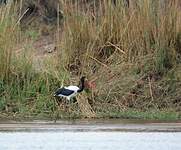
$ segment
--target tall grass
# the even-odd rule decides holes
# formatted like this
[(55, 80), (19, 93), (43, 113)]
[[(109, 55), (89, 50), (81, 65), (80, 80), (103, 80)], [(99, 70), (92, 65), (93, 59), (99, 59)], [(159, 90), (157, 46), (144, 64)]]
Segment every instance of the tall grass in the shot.
[[(0, 23), (0, 61), (1, 59), (0, 68), (0, 76), (1, 80), (8, 79), (9, 77), (11, 61), (12, 53), (12, 49), (13, 45), (15, 42), (13, 29), (13, 25), (12, 20), (14, 20), (10, 17), (9, 10), (10, 12), (10, 7), (5, 7), (7, 8), (1, 8), (0, 13), (1, 22)], [(13, 40), (8, 40), (11, 39)]]
[[(110, 105), (110, 111), (122, 109), (129, 107), (133, 107), (142, 110), (165, 108), (170, 107), (174, 100), (174, 96), (167, 101), (162, 100), (169, 96), (169, 91), (167, 91), (164, 96), (163, 91), (167, 90), (163, 86), (160, 80), (164, 76), (171, 70), (173, 70), (179, 66), (180, 50), (181, 19), (180, 5), (179, 0), (172, 2), (154, 1), (155, 0), (141, 0), (136, 2), (130, 1), (129, 7), (124, 4), (123, 1), (117, 1), (115, 6), (111, 0), (106, 1), (95, 1), (86, 4), (85, 1), (78, 0), (68, 4), (67, 1), (62, 1), (65, 17), (63, 37), (60, 45), (59, 58), (67, 70), (74, 74), (86, 74), (93, 80), (97, 79), (97, 96), (93, 107), (99, 110), (103, 103), (105, 107), (105, 111)], [(162, 82), (166, 80), (171, 80), (168, 78), (164, 78)], [(180, 77), (176, 80), (179, 84)], [(178, 83), (177, 88), (180, 87)]]
[(53, 75), (48, 72), (44, 73), (35, 72), (35, 68), (33, 68), (32, 49), (30, 45), (22, 49), (18, 48), (22, 46), (25, 41), (27, 41), (24, 33), (20, 29), (18, 19), (19, 21), (19, 16), (16, 12), (16, 6), (8, 5), (0, 8), (0, 111), (7, 113), (21, 114), (25, 116), (28, 116), (40, 114), (45, 114), (52, 115), (54, 108), (54, 104), (52, 96), (52, 92), (55, 88), (54, 84), (57, 84), (57, 79)]
[[(124, 61), (134, 62), (138, 58), (147, 55), (154, 55), (158, 57), (156, 63), (158, 71), (162, 71), (162, 67), (168, 67), (172, 64), (165, 64), (170, 63), (174, 60), (167, 60), (168, 58), (171, 59), (176, 57), (177, 41), (181, 30), (180, 23), (180, 10), (179, 1), (175, 1), (174, 3), (167, 4), (167, 7), (164, 9), (160, 2), (154, 1), (140, 0), (136, 5), (130, 0), (130, 8), (126, 7), (121, 1), (117, 1), (117, 4), (115, 5), (110, 1), (100, 1), (98, 5), (93, 7), (84, 5), (83, 12), (78, 4), (78, 6), (74, 5), (81, 3), (85, 3), (78, 0), (76, 4), (68, 4), (64, 2), (65, 24), (65, 30), (63, 37), (62, 46), (65, 52), (68, 56), (68, 61), (72, 61), (76, 59), (84, 54), (89, 53), (94, 57), (98, 58), (102, 57), (105, 58), (104, 55), (108, 55), (105, 57), (110, 57), (113, 52), (117, 50), (122, 56)], [(170, 54), (172, 57), (170, 58)]]

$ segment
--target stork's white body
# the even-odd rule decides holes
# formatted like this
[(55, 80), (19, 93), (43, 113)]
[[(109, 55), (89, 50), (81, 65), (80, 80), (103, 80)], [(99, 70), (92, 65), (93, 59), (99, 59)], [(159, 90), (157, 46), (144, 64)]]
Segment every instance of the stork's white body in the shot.
[(84, 88), (84, 83), (85, 77), (82, 77), (80, 81), (81, 81), (80, 87), (71, 85), (66, 87), (59, 88), (55, 93), (54, 95), (55, 97), (59, 97), (66, 98), (69, 102), (71, 98), (76, 96), (78, 92), (79, 93), (82, 92)]
[(69, 95), (58, 94), (59, 97), (63, 97), (67, 99), (69, 102), (71, 98), (76, 96), (77, 94), (78, 89), (79, 91), (79, 87), (75, 86), (69, 86), (67, 87), (63, 87), (66, 89), (71, 91), (75, 91), (71, 94)]

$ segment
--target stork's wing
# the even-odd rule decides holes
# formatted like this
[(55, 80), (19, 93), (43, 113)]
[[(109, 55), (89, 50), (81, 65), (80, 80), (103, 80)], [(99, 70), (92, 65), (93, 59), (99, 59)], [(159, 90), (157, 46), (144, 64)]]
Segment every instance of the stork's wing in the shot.
[(55, 93), (56, 96), (62, 95), (63, 96), (68, 96), (74, 93), (74, 91), (72, 90), (67, 89), (63, 87), (63, 88), (58, 89)]

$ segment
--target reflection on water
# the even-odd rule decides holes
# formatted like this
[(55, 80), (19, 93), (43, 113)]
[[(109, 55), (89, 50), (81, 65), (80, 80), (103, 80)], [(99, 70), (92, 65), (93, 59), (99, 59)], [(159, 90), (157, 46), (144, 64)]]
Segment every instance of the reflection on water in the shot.
[(181, 137), (181, 132), (170, 133), (150, 132), (120, 132), (37, 132), (39, 133), (31, 132), (4, 132), (0, 134), (0, 149), (3, 150), (181, 150), (181, 145), (180, 141)]
[(96, 121), (85, 121), (78, 121), (74, 122), (70, 121), (60, 121), (56, 123), (49, 121), (17, 122), (0, 122), (0, 150), (181, 150), (181, 122), (168, 123), (137, 121), (112, 120)]

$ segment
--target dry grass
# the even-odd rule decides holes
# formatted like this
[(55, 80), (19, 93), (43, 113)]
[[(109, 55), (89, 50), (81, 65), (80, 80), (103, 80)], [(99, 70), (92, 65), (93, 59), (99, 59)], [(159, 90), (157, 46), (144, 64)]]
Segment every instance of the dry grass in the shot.
[(8, 8), (0, 8), (0, 16), (1, 20), (0, 25), (0, 61), (1, 59), (0, 68), (0, 78), (1, 80), (8, 79), (10, 75), (8, 74), (10, 74), (12, 57), (12, 48), (15, 43), (15, 39), (13, 27), (13, 18), (9, 16), (10, 11), (10, 7), (6, 7)]
[[(79, 5), (85, 3), (77, 0), (77, 3), (69, 3), (62, 1), (65, 15), (63, 38), (60, 44), (59, 59), (60, 61), (72, 76), (86, 74), (92, 80), (96, 80), (97, 84), (97, 88), (95, 92), (96, 97), (94, 97), (93, 107), (95, 111), (99, 112), (102, 105), (106, 106), (101, 111), (109, 107), (115, 110), (134, 108), (145, 111), (145, 110), (154, 109), (158, 110), (172, 107), (173, 109), (175, 106), (170, 99), (174, 99), (174, 95), (170, 96), (170, 91), (166, 91), (166, 88), (162, 84), (166, 84), (170, 86), (167, 80), (172, 80), (167, 75), (171, 69), (174, 73), (176, 67), (179, 66), (180, 50), (181, 19), (181, 15), (179, 3), (177, 0), (164, 6), (160, 1), (153, 1), (141, 0), (140, 3), (135, 4), (130, 1), (130, 8), (126, 7), (123, 3), (119, 2), (115, 5), (110, 1), (101, 1), (97, 2), (97, 5)], [(175, 82), (178, 89), (181, 80), (177, 78)]]
[(88, 98), (86, 94), (82, 95), (80, 95), (77, 100), (78, 101), (78, 105), (81, 111), (83, 117), (91, 118), (95, 118), (96, 116), (96, 114), (89, 103)]
[[(162, 7), (153, 3), (155, 2), (142, 0), (136, 7), (132, 3), (133, 8), (127, 8), (119, 2), (116, 7), (110, 1), (100, 3), (101, 8), (92, 10), (86, 9), (86, 11), (81, 11), (78, 6), (71, 4), (64, 3), (64, 7), (65, 18), (63, 38), (60, 45), (60, 58), (65, 60), (65, 66), (77, 65), (81, 66), (90, 65), (88, 62), (93, 60), (100, 65), (105, 66), (113, 56), (116, 53), (119, 57), (117, 61), (120, 62), (127, 62), (134, 63), (138, 59), (147, 56), (156, 57), (156, 71), (161, 72), (166, 68), (163, 68), (173, 64), (177, 54), (177, 43), (180, 33), (180, 9), (176, 2), (172, 5), (168, 6), (168, 9), (160, 8)], [(93, 16), (98, 12), (99, 12), (99, 16)], [(89, 11), (93, 11), (91, 16)], [(80, 71), (86, 67), (82, 67)]]

